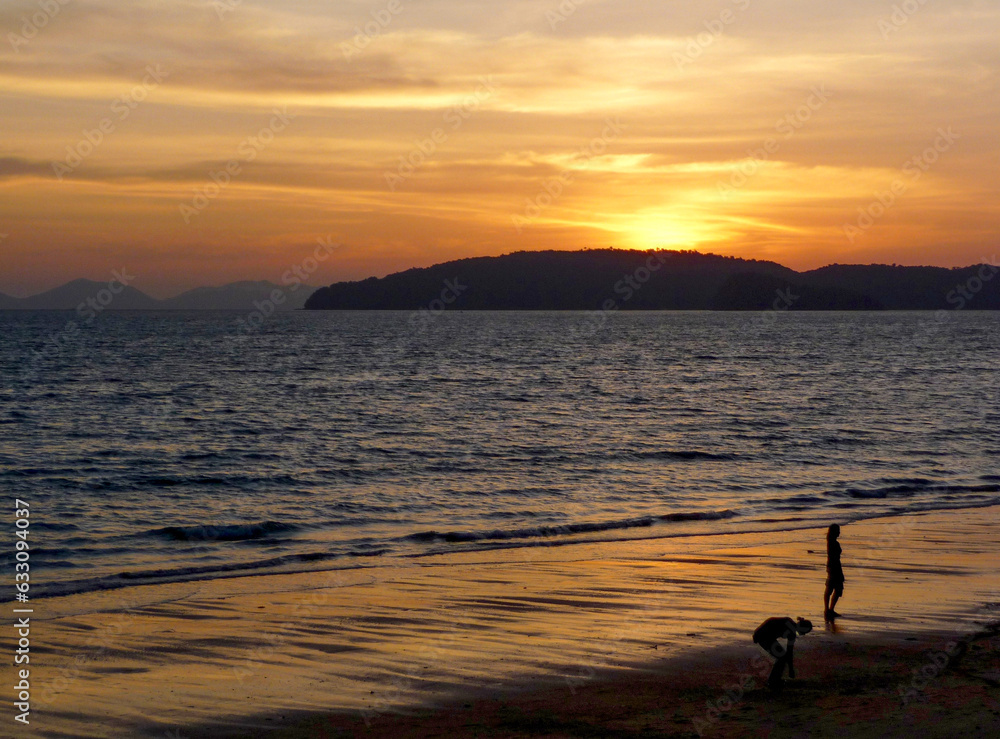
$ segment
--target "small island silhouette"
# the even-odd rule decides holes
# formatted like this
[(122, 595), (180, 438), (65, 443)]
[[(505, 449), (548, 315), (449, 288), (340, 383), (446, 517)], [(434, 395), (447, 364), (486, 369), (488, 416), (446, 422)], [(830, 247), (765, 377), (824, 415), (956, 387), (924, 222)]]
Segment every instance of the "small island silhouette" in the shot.
[(800, 273), (776, 263), (688, 251), (644, 251), (620, 249), (595, 249), (579, 251), (521, 251), (501, 256), (462, 259), (353, 282), (341, 282), (316, 290), (305, 303), (306, 310), (416, 310), (430, 307), (471, 310), (971, 310), (1000, 310), (1000, 265), (983, 264), (960, 268), (886, 265), (833, 265)]

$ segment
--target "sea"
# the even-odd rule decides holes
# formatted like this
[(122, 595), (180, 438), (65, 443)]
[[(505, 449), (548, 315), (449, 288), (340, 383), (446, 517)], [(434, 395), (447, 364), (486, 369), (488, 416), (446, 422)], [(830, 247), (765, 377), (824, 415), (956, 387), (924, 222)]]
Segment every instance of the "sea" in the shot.
[[(33, 600), (140, 585), (423, 562), (443, 554), (661, 537), (709, 536), (751, 531), (782, 531), (924, 510), (983, 507), (1000, 503), (1000, 312), (940, 312), (287, 312), (248, 321), (238, 312), (105, 312), (87, 320), (72, 311), (0, 311), (0, 481), (8, 510), (5, 540), (13, 540), (15, 499), (30, 508), (31, 591)], [(14, 549), (8, 545), (0, 558), (13, 571)]]

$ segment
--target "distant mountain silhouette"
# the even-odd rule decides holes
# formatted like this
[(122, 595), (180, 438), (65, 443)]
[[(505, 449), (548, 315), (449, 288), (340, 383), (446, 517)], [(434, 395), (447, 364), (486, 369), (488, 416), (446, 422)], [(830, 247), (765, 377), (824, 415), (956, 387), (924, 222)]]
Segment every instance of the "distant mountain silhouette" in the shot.
[(302, 308), (307, 298), (316, 288), (302, 284), (295, 290), (266, 281), (251, 281), (237, 282), (217, 287), (200, 287), (164, 300), (155, 299), (132, 287), (114, 283), (78, 279), (46, 292), (22, 299), (15, 298), (0, 293), (0, 310), (96, 310), (93, 306), (95, 301), (100, 310), (237, 310), (253, 311), (257, 304), (272, 300), (276, 290), (283, 296), (283, 303), (276, 304), (277, 310), (293, 310)]
[(26, 309), (74, 310), (82, 304), (86, 305), (88, 300), (98, 300), (107, 303), (106, 309), (130, 310), (137, 309), (141, 310), (157, 308), (159, 302), (137, 289), (116, 282), (112, 287), (119, 292), (115, 294), (110, 291), (108, 282), (100, 282), (83, 279), (77, 279), (54, 289), (20, 300), (16, 307)]
[(276, 306), (280, 310), (290, 310), (301, 309), (310, 295), (317, 288), (302, 285), (293, 290), (291, 286), (283, 288), (269, 281), (241, 281), (217, 287), (201, 287), (193, 289), (172, 298), (161, 301), (161, 308), (198, 310), (213, 309), (229, 309), (240, 310), (253, 308), (254, 302), (270, 300), (275, 290), (281, 290), (284, 302)]
[(469, 258), (354, 282), (341, 282), (318, 290), (305, 302), (306, 309), (343, 310), (450, 308), (473, 310), (763, 310), (1000, 309), (1000, 269), (986, 264), (956, 269), (878, 265), (835, 265), (800, 273), (773, 262), (752, 260), (686, 251), (643, 251), (612, 249), (599, 250), (518, 252), (498, 257)]

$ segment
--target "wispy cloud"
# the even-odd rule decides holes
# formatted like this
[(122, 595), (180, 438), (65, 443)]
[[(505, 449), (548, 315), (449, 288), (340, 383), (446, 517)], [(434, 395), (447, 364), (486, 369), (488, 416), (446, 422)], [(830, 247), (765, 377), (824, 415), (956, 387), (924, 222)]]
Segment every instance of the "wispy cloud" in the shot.
[[(995, 232), (998, 213), (996, 179), (1000, 10), (991, 2), (969, 0), (925, 5), (889, 34), (878, 24), (893, 13), (892, 3), (765, 0), (717, 0), (669, 5), (586, 0), (554, 25), (552, 0), (507, 0), (483, 6), (457, 0), (404, 0), (359, 53), (346, 57), (342, 49), (387, 5), (383, 2), (245, 1), (220, 14), (210, 2), (72, 0), (25, 44), (10, 43), (35, 1), (17, 0), (0, 7), (0, 77), (5, 135), (0, 154), (0, 218), (10, 270), (36, 273), (46, 283), (104, 269), (99, 255), (132, 250), (135, 264), (155, 260), (165, 281), (239, 261), (240, 276), (258, 277), (289, 262), (287, 250), (311, 241), (311, 232), (332, 233), (347, 246), (317, 279), (356, 277), (475, 253), (604, 245), (696, 247), (778, 259), (799, 267), (846, 259), (958, 263), (975, 261)], [(963, 138), (858, 245), (845, 245), (838, 228), (857, 207), (864, 207), (941, 125), (961, 129)], [(177, 228), (175, 212), (276, 106), (289, 106), (299, 116), (188, 229)], [(573, 186), (518, 235), (509, 219), (539, 192), (540, 183), (566, 169), (609, 114), (628, 120), (627, 134), (579, 168)], [(171, 70), (168, 78), (70, 174), (58, 181), (51, 170), (143, 77), (150, 63)], [(485, 75), (498, 86), (397, 192), (386, 191), (383, 175), (470, 96)], [(717, 188), (771, 136), (782, 143), (729, 198)], [(834, 94), (786, 140), (780, 125), (821, 84)], [(52, 265), (53, 248), (85, 255)]]

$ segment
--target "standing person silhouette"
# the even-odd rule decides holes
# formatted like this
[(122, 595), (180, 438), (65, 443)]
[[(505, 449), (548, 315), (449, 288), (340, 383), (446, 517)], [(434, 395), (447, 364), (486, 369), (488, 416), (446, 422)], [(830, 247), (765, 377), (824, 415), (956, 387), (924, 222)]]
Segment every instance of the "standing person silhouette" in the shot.
[(843, 594), (845, 579), (841, 561), (842, 548), (837, 540), (840, 534), (840, 525), (833, 524), (828, 528), (827, 539), (827, 577), (824, 598), (824, 615), (826, 621), (830, 621), (840, 615), (834, 609), (837, 602)]

